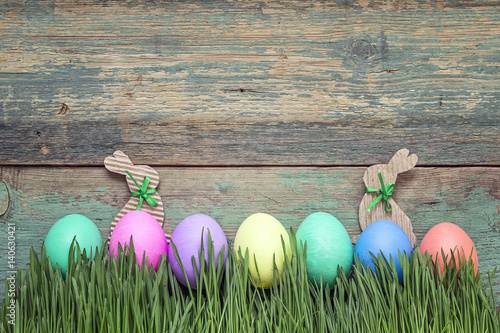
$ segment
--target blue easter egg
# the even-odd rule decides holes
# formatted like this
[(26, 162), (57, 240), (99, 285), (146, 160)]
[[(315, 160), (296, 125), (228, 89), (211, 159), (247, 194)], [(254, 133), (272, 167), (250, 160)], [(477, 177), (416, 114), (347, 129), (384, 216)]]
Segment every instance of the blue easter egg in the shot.
[(375, 272), (375, 264), (370, 255), (370, 252), (376, 256), (383, 254), (389, 262), (392, 256), (397, 273), (400, 285), (403, 280), (403, 274), (399, 257), (398, 250), (403, 256), (404, 252), (409, 257), (413, 249), (410, 240), (404, 231), (396, 224), (387, 220), (379, 220), (369, 225), (361, 234), (358, 239), (354, 249), (354, 257), (357, 258), (358, 256), (362, 264), (369, 267)]

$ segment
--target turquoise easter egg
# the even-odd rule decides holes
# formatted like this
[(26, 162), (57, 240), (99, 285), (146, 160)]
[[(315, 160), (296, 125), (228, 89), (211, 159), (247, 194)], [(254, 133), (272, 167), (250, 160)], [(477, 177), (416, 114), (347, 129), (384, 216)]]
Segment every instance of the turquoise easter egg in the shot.
[(311, 282), (319, 285), (321, 281), (324, 287), (328, 283), (331, 289), (335, 284), (338, 273), (338, 268), (342, 268), (347, 275), (352, 268), (353, 258), (353, 249), (350, 238), (346, 230), (340, 221), (330, 214), (323, 212), (317, 212), (308, 216), (300, 225), (296, 233), (297, 243), (299, 254), (301, 249), (301, 244), (307, 244), (306, 255), (306, 268), (308, 277)]
[(79, 214), (70, 214), (60, 219), (52, 226), (47, 235), (44, 242), (47, 256), (49, 257), (52, 265), (56, 270), (58, 263), (64, 277), (68, 267), (68, 259), (70, 247), (74, 237), (76, 236), (76, 240), (80, 247), (81, 251), (86, 250), (87, 256), (91, 255), (92, 260), (95, 257), (96, 249), (100, 251), (102, 243), (102, 237), (100, 232), (96, 225), (91, 220), (84, 216)]

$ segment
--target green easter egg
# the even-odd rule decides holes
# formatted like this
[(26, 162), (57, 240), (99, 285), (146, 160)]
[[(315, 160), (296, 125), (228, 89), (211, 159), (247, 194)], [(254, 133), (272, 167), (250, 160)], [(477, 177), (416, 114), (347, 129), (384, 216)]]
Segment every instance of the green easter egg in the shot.
[(301, 244), (307, 244), (306, 253), (306, 269), (309, 280), (314, 284), (315, 282), (319, 285), (321, 280), (324, 287), (328, 283), (331, 289), (335, 284), (338, 273), (337, 267), (341, 267), (347, 275), (350, 271), (353, 263), (353, 249), (350, 238), (346, 230), (339, 220), (330, 214), (322, 212), (317, 212), (308, 216), (301, 224), (298, 229), (296, 234), (298, 250), (300, 254)]
[(52, 226), (47, 235), (44, 243), (47, 255), (50, 259), (55, 270), (58, 263), (64, 277), (68, 267), (68, 259), (70, 247), (74, 237), (76, 236), (76, 240), (80, 247), (81, 253), (85, 248), (87, 256), (91, 254), (93, 259), (96, 251), (96, 247), (100, 251), (102, 243), (102, 237), (100, 232), (95, 224), (91, 220), (84, 216), (79, 214), (70, 214), (60, 219)]

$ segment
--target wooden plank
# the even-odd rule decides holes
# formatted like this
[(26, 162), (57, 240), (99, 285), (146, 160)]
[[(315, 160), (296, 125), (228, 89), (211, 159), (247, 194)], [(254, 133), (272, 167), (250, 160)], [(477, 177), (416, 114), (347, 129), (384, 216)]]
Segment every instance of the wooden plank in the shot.
[(498, 70), (500, 41), (497, 22), (500, 18), (500, 8), (489, 1), (460, 1), (402, 2), (369, 1), (307, 2), (300, 1), (220, 2), (154, 2), (138, 0), (129, 2), (55, 1), (32, 2), (8, 1), (0, 5), (0, 165), (101, 165), (105, 157), (120, 149), (150, 165), (307, 165), (334, 166), (385, 163), (387, 156), (404, 147), (419, 156), (421, 165), (500, 165), (500, 119)]
[[(170, 233), (180, 221), (191, 214), (202, 213), (210, 215), (222, 225), (229, 239), (233, 239), (238, 227), (245, 218), (255, 212), (265, 212), (273, 215), (287, 227), (297, 227), (306, 216), (317, 211), (326, 211), (337, 217), (344, 225), (351, 236), (359, 235), (358, 210), (365, 188), (362, 178), (365, 168), (343, 167), (273, 167), (251, 168), (244, 167), (192, 168), (159, 167), (160, 183), (158, 190), (165, 207), (165, 231)], [(16, 261), (18, 267), (26, 267), (30, 245), (39, 253), (42, 242), (51, 226), (60, 218), (71, 213), (84, 214), (97, 224), (104, 239), (108, 236), (111, 221), (129, 199), (129, 190), (123, 177), (101, 168), (83, 167), (79, 168), (61, 167), (0, 167), (0, 179), (7, 185), (10, 195), (10, 204), (6, 213), (0, 217), (0, 226), (13, 221), (16, 225), (17, 250)], [(477, 248), (480, 271), (493, 269), (500, 261), (499, 245), (500, 211), (499, 168), (487, 167), (452, 168), (418, 167), (398, 177), (393, 198), (411, 219), (419, 243), (433, 225), (442, 222), (452, 222), (463, 228), (470, 236)], [(6, 242), (0, 241), (0, 262), (6, 262)], [(500, 297), (500, 277), (496, 276), (494, 283), (495, 293)], [(6, 228), (2, 227), (0, 231), (0, 240), (7, 237)], [(0, 277), (4, 279), (6, 269), (3, 264), (0, 268)]]

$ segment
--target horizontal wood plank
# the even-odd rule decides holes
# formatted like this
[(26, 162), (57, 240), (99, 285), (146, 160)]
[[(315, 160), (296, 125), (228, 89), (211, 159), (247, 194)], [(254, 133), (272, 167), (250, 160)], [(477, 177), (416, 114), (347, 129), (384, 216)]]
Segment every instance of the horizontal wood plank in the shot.
[(98, 165), (116, 149), (121, 149), (151, 165), (227, 165), (312, 165), (323, 166), (366, 165), (384, 162), (388, 155), (403, 147), (418, 154), (422, 165), (500, 165), (499, 59), (500, 39), (498, 33), (499, 8), (488, 1), (406, 1), (400, 2), (366, 1), (310, 2), (299, 1), (221, 2), (90, 1), (70, 2), (53, 0), (40, 2), (5, 1), (0, 7), (0, 165)]
[[(365, 168), (349, 167), (275, 167), (249, 168), (245, 167), (195, 168), (159, 167), (160, 183), (158, 190), (165, 207), (165, 231), (170, 233), (180, 221), (191, 214), (202, 213), (210, 215), (222, 225), (231, 242), (239, 226), (249, 215), (258, 212), (269, 213), (282, 222), (284, 226), (297, 228), (306, 216), (317, 211), (329, 212), (341, 221), (351, 236), (359, 235), (358, 208), (365, 189), (362, 179)], [(39, 254), (42, 242), (51, 226), (60, 218), (73, 212), (85, 215), (95, 222), (101, 231), (103, 239), (107, 238), (111, 221), (126, 203), (130, 195), (125, 178), (101, 168), (85, 167), (78, 168), (60, 167), (0, 167), (0, 180), (5, 183), (0, 198), (8, 191), (9, 206), (0, 219), (0, 225), (16, 223), (16, 265), (24, 268), (29, 259), (29, 249), (32, 245)], [(491, 270), (500, 262), (500, 254), (497, 250), (500, 245), (500, 209), (499, 168), (488, 167), (450, 168), (419, 167), (400, 175), (396, 183), (394, 199), (413, 222), (414, 230), (419, 243), (430, 228), (439, 222), (452, 222), (463, 228), (470, 236), (477, 248), (480, 271)], [(6, 241), (0, 241), (0, 261), (6, 263)], [(500, 276), (494, 279), (495, 293), (500, 297)], [(7, 240), (7, 228), (1, 227), (0, 240)], [(5, 279), (6, 268), (4, 264), (0, 269), (0, 278)], [(0, 294), (3, 294), (4, 283), (0, 283)]]

